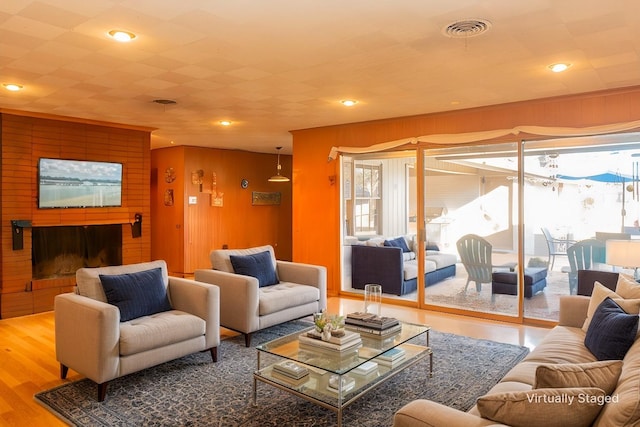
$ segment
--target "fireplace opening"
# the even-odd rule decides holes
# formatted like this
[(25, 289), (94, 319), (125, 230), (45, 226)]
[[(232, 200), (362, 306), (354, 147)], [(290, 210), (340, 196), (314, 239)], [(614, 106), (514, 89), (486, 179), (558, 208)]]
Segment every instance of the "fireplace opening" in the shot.
[(32, 275), (34, 279), (48, 279), (74, 275), (79, 268), (88, 267), (100, 267), (122, 264), (122, 224), (109, 224), (107, 225), (72, 226), (35, 227), (32, 230)]

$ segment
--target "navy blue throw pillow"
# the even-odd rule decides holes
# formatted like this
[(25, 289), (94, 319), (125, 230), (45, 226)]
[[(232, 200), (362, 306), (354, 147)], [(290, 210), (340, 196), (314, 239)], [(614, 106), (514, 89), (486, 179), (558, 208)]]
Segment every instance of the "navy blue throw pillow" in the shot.
[(385, 240), (384, 243), (385, 246), (398, 247), (402, 249), (402, 252), (410, 252), (410, 250), (404, 238), (403, 237), (399, 237), (394, 239), (389, 240)]
[(634, 342), (638, 329), (639, 316), (628, 314), (614, 301), (608, 297), (598, 306), (593, 316), (585, 337), (585, 345), (598, 360), (622, 360)]
[(280, 282), (273, 264), (270, 251), (265, 251), (259, 253), (242, 256), (236, 255), (230, 255), (230, 261), (236, 274), (251, 276), (257, 278), (259, 282), (259, 287), (274, 285)]
[(170, 310), (172, 310), (163, 281), (162, 271), (160, 267), (154, 269), (117, 275), (99, 275), (108, 303), (117, 306), (120, 311), (120, 321), (123, 322), (140, 317)]

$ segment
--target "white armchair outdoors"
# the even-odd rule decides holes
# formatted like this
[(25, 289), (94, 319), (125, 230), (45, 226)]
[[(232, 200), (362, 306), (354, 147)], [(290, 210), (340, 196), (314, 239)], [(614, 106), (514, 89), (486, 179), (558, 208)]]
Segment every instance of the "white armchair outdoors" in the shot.
[(326, 308), (327, 269), (323, 266), (276, 260), (273, 247), (268, 245), (258, 247), (231, 250), (227, 249), (213, 250), (210, 254), (212, 269), (199, 269), (195, 271), (195, 280), (216, 285), (220, 288), (220, 298), (221, 302), (220, 317), (221, 326), (244, 334), (246, 347), (250, 346), (252, 333), (265, 328), (319, 312)]

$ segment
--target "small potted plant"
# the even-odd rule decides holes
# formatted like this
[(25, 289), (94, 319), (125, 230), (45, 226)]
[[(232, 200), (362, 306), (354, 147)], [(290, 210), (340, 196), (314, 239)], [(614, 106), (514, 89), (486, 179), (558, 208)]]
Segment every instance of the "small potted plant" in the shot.
[(331, 331), (331, 335), (337, 337), (339, 337), (344, 336), (345, 332), (344, 327), (344, 316), (338, 315), (333, 315), (330, 319), (330, 323), (332, 327)]
[(322, 312), (313, 314), (313, 318), (316, 329), (316, 332), (321, 333), (324, 331), (325, 327), (328, 323), (328, 319), (326, 315), (324, 309)]

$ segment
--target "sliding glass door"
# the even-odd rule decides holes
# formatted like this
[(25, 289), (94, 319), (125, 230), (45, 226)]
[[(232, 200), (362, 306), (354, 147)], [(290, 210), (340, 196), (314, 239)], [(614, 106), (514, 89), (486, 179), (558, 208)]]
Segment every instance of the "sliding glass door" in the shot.
[[(522, 141), (436, 149), (420, 147), (416, 150), (352, 155), (342, 155), (342, 292), (360, 295), (366, 283), (383, 284), (383, 295), (386, 300), (428, 308), (517, 321), (525, 318), (557, 322), (560, 296), (577, 292), (577, 271), (569, 260), (578, 243), (605, 248), (608, 240), (640, 238), (640, 134), (623, 134), (593, 137), (551, 139), (540, 141)], [(634, 272), (607, 259), (605, 249), (595, 249), (585, 268), (600, 270)]]
[[(433, 150), (425, 150), (424, 161), (424, 189), (423, 193), (426, 255), (425, 260), (426, 275), (425, 304), (499, 315), (514, 316), (518, 315), (518, 226), (518, 196), (517, 173), (518, 145), (513, 143)], [(453, 272), (444, 270), (452, 259), (455, 263)]]
[[(341, 252), (342, 256), (342, 291), (359, 294), (363, 293), (364, 285), (371, 283), (382, 284), (385, 299), (399, 299), (417, 303), (417, 289), (416, 230), (415, 195), (410, 197), (411, 188), (409, 182), (414, 169), (416, 156), (413, 150), (391, 153), (371, 153), (360, 155), (341, 156), (342, 168), (342, 183), (341, 190), (343, 231)], [(413, 198), (413, 204), (408, 203)]]

